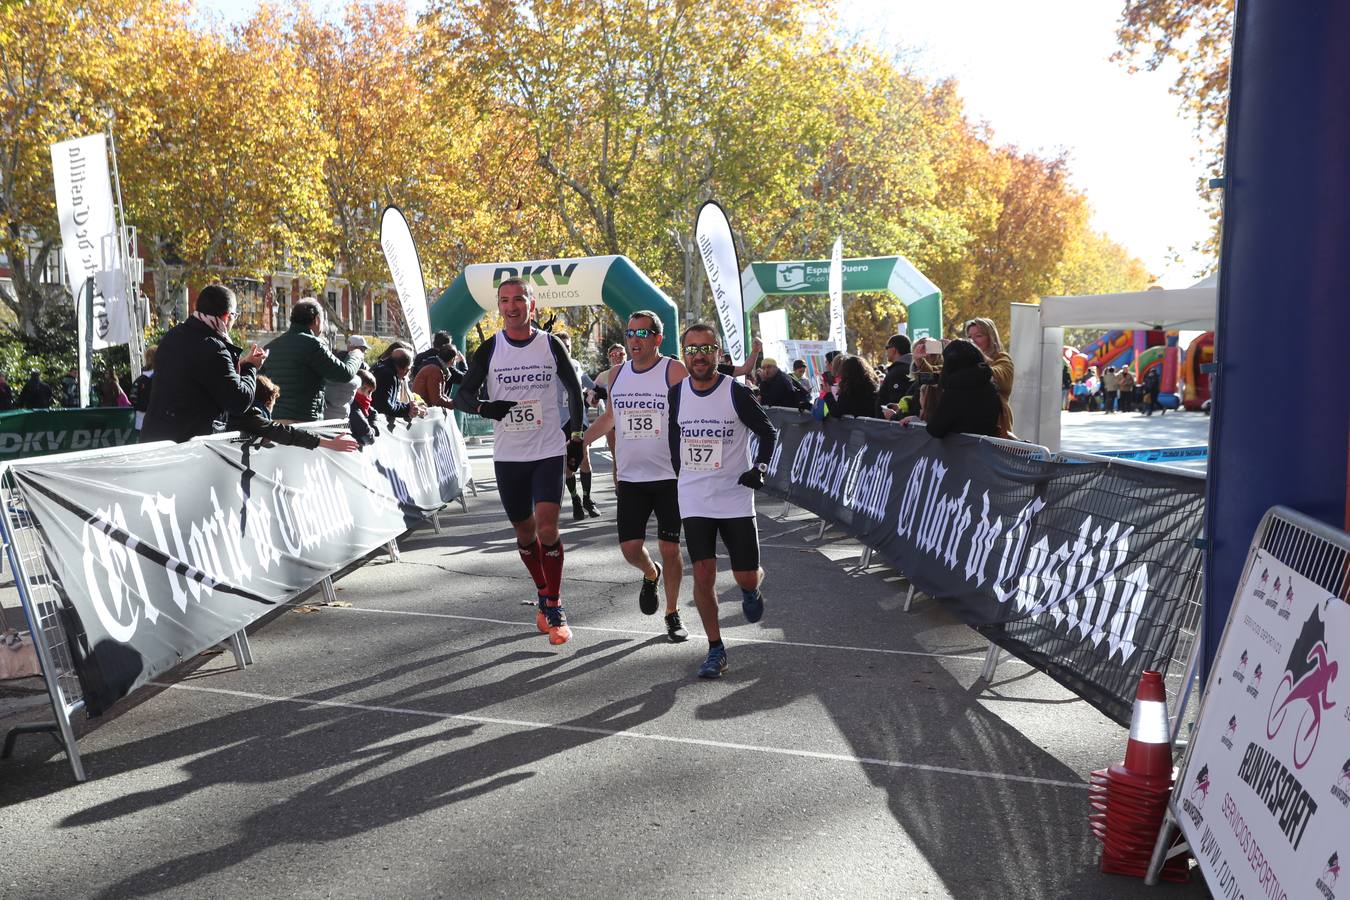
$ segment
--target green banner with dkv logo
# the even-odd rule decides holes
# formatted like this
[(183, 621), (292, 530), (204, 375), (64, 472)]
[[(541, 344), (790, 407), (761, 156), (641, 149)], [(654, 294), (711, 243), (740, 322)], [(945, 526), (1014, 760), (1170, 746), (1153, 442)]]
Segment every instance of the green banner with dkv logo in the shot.
[(116, 446), (132, 443), (136, 440), (134, 409), (119, 407), (97, 407), (84, 409), (25, 410), (0, 413), (0, 461), (74, 451)]
[[(901, 255), (885, 257), (846, 259), (842, 260), (844, 293), (890, 292), (907, 305), (908, 333), (911, 338), (940, 337), (942, 333), (941, 290)], [(824, 294), (828, 293), (829, 260), (753, 262), (741, 273), (746, 312), (756, 307), (766, 296)]]

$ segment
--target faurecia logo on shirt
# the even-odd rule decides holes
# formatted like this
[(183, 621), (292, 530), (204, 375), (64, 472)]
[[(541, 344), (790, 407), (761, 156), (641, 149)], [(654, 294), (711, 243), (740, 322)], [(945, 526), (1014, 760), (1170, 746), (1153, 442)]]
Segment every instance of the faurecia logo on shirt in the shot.
[(1297, 769), (1302, 769), (1311, 758), (1318, 741), (1323, 713), (1338, 705), (1327, 696), (1338, 675), (1338, 662), (1328, 658), (1325, 630), (1319, 608), (1314, 607), (1290, 653), (1282, 680), (1273, 693), (1267, 726), (1267, 738), (1273, 741), (1288, 722), (1293, 746), (1293, 761)]

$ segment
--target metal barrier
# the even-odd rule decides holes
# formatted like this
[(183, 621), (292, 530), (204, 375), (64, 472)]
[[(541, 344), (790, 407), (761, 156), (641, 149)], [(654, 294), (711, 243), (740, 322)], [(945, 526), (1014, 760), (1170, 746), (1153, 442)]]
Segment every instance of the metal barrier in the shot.
[[(1200, 558), (1204, 546), (1196, 545), (1194, 556), (1193, 574), (1181, 599), (1183, 606), (1176, 642), (1163, 675), (1168, 694), (1174, 701), (1170, 704), (1169, 723), (1173, 743), (1185, 743), (1185, 726), (1194, 724), (1194, 715), (1187, 717), (1189, 697), (1198, 671), (1200, 634), (1203, 594), (1202, 568)], [(1093, 463), (1132, 468), (1203, 480), (1205, 475), (1199, 472), (1109, 455), (1064, 451), (1055, 452), (1043, 446), (1026, 442), (979, 435), (968, 435), (1005, 453), (1021, 458), (1071, 464)], [(980, 677), (985, 682), (993, 681), (1002, 651), (997, 644), (990, 642)], [(1042, 627), (1049, 618), (1048, 612), (1040, 616), (1003, 626), (1009, 631)], [(860, 574), (870, 567), (874, 549), (864, 545), (859, 561), (851, 574)], [(914, 584), (909, 584), (901, 611), (909, 613), (916, 591)], [(894, 423), (897, 427), (924, 428), (924, 422), (913, 421), (907, 424)], [(779, 519), (786, 518), (791, 508), (791, 503), (786, 500)], [(823, 520), (816, 540), (823, 538), (827, 525)]]
[[(76, 653), (70, 642), (80, 639), (68, 630), (78, 624), (66, 614), (66, 605), (49, 565), (39, 534), (16, 488), (10, 463), (0, 463), (0, 539), (14, 575), (16, 589), (41, 669), (53, 713), (52, 721), (19, 724), (8, 729), (0, 753), (0, 760), (12, 756), (19, 735), (52, 732), (65, 751), (76, 782), (84, 782), (87, 777), (79, 753), (73, 721), (74, 714), (85, 708), (84, 694), (75, 667)], [(148, 444), (138, 444), (25, 459), (24, 465), (40, 464), (46, 459), (74, 460), (107, 459), (110, 468), (115, 468), (118, 460), (146, 450), (175, 446), (167, 441)], [(224, 639), (234, 658), (237, 670), (253, 663), (247, 632), (242, 628)], [(331, 573), (312, 586), (294, 595), (300, 597), (317, 587), (328, 602), (336, 600)], [(345, 426), (345, 419), (308, 423), (305, 427), (326, 430)], [(238, 433), (230, 432), (193, 439), (197, 442), (238, 440)], [(398, 562), (401, 556), (396, 538), (383, 546), (391, 562)], [(439, 512), (429, 522), (440, 532)], [(458, 499), (467, 512), (463, 490)], [(470, 477), (466, 484), (477, 495)]]
[[(1238, 585), (1245, 583), (1259, 551), (1263, 551), (1344, 602), (1350, 602), (1350, 535), (1286, 507), (1276, 506), (1266, 512), (1257, 526)], [(1145, 881), (1149, 885), (1157, 884), (1165, 860), (1191, 849), (1184, 841), (1172, 847), (1177, 828), (1174, 811), (1169, 803), (1155, 846), (1152, 860)], [(1188, 748), (1180, 770), (1185, 771), (1192, 747)]]

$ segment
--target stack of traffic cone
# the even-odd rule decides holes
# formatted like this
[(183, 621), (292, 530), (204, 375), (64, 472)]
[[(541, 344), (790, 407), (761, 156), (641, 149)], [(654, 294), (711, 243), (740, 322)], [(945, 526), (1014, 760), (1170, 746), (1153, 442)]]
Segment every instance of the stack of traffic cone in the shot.
[[(1173, 765), (1163, 681), (1159, 672), (1145, 671), (1141, 677), (1133, 709), (1125, 762), (1092, 773), (1090, 782), (1091, 828), (1103, 845), (1100, 871), (1142, 877), (1146, 874), (1173, 784)], [(1174, 881), (1187, 881), (1189, 869), (1185, 854), (1170, 859), (1162, 871), (1162, 877)]]

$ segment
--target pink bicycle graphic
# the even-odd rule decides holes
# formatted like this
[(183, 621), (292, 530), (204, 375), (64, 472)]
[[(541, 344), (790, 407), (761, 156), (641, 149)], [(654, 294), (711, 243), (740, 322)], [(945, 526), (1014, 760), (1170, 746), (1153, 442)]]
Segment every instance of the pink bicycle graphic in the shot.
[(1334, 707), (1336, 703), (1328, 699), (1327, 694), (1330, 685), (1338, 676), (1338, 662), (1328, 662), (1325, 644), (1319, 641), (1308, 654), (1307, 661), (1314, 665), (1295, 685), (1292, 673), (1287, 672), (1273, 695), (1267, 726), (1267, 738), (1273, 740), (1283, 725), (1290, 705), (1298, 701), (1306, 702), (1297, 720), (1294, 736), (1294, 763), (1296, 768), (1302, 769), (1310, 759), (1318, 739), (1323, 712)]

